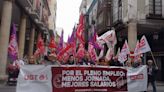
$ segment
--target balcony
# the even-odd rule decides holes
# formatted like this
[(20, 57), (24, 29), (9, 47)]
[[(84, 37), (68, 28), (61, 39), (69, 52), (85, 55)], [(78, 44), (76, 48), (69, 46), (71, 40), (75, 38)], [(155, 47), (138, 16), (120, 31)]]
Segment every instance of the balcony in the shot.
[(37, 8), (33, 7), (37, 5), (33, 5), (37, 3), (34, 1), (38, 1), (36, 0), (16, 0), (17, 4), (19, 4), (26, 12), (27, 13), (34, 19), (37, 18), (38, 20), (40, 12), (38, 10), (38, 13), (36, 9)]

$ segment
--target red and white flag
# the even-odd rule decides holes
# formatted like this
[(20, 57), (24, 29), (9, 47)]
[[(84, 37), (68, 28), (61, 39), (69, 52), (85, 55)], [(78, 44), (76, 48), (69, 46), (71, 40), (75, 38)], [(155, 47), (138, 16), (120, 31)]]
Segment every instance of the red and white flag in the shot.
[(40, 55), (44, 54), (45, 50), (44, 42), (41, 36), (41, 34), (39, 34), (37, 44), (37, 49), (34, 54), (37, 58), (38, 55)]
[(112, 48), (109, 48), (105, 56), (105, 57), (109, 62), (111, 60), (114, 54), (114, 52)]
[(127, 60), (127, 55), (130, 54), (129, 47), (126, 39), (125, 42), (123, 46), (119, 55), (118, 56), (118, 60), (123, 63), (124, 62)]
[(76, 54), (77, 54), (77, 57), (82, 58), (84, 57), (85, 49), (83, 44), (81, 43), (80, 42), (78, 50)]
[(50, 41), (49, 46), (48, 46), (52, 54), (53, 53), (54, 54), (57, 47), (53, 36), (52, 38), (51, 36)]
[(99, 55), (98, 54), (97, 60), (98, 60), (103, 57), (104, 53), (104, 46), (102, 46), (102, 48)]
[(117, 40), (116, 35), (114, 30), (111, 30), (105, 33), (99, 37), (98, 36), (98, 40), (101, 44), (108, 43), (106, 44), (111, 43), (112, 47), (113, 46), (117, 43)]
[(140, 44), (138, 40), (134, 51), (134, 55), (136, 55), (140, 54), (139, 48), (140, 50)]
[(127, 40), (125, 40), (125, 42), (121, 50), (121, 53), (128, 54), (130, 54), (129, 46), (128, 45)]
[(90, 55), (92, 60), (95, 61), (97, 60), (97, 55), (93, 45), (89, 43), (88, 52)]
[(140, 44), (138, 40), (136, 46), (136, 47), (134, 51), (134, 61), (138, 61), (139, 60), (141, 56), (141, 52), (139, 51), (140, 47)]
[(85, 43), (83, 35), (84, 25), (84, 15), (82, 14), (81, 13), (79, 23), (77, 28), (76, 35), (76, 36), (81, 43), (84, 44)]
[[(61, 49), (57, 55), (57, 59), (61, 61), (64, 60), (66, 60), (67, 57), (69, 57), (69, 53), (67, 53), (71, 50), (72, 46), (71, 44), (67, 44), (62, 50)], [(65, 59), (65, 57), (66, 57), (66, 58)]]
[(118, 61), (121, 61), (119, 62), (124, 63), (128, 58), (127, 59), (127, 54), (120, 53), (118, 56)]
[(139, 46), (140, 48), (139, 49), (140, 53), (145, 53), (151, 51), (151, 49), (145, 36), (145, 34), (140, 40)]

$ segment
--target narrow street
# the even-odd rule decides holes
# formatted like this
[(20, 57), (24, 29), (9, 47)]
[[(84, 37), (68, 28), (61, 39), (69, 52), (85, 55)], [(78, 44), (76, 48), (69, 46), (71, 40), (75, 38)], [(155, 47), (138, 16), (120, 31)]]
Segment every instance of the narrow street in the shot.
[[(157, 92), (164, 92), (164, 16), (164, 0), (0, 0), (0, 92), (94, 92), (125, 92), (123, 91), (132, 92), (141, 92), (147, 90), (147, 92), (152, 92), (157, 90)], [(8, 79), (8, 84), (17, 82), (16, 86), (3, 85)], [(147, 82), (153, 83), (153, 89), (151, 83), (147, 89)], [(155, 81), (157, 81), (155, 88)]]

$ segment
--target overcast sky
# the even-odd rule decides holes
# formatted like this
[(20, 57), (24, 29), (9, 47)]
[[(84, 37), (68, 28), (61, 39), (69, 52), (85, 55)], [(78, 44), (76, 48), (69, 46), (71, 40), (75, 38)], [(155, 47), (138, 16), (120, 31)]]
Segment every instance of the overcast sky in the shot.
[(71, 35), (73, 27), (74, 27), (75, 23), (78, 23), (79, 17), (79, 8), (82, 0), (57, 0), (57, 12), (56, 27), (60, 27), (64, 29), (64, 41), (67, 41), (68, 35)]

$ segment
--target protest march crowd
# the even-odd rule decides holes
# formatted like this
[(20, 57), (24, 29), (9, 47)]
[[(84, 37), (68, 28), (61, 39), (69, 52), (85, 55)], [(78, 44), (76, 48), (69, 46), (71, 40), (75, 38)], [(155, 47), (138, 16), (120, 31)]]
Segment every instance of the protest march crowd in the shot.
[[(55, 42), (54, 37), (51, 38), (48, 46), (48, 50), (46, 52), (46, 47), (45, 47), (43, 39), (42, 40), (41, 33), (38, 37), (37, 48), (33, 55), (23, 60), (17, 59), (13, 60), (15, 61), (10, 65), (8, 70), (10, 71), (11, 67), (15, 66), (19, 69), (21, 65), (60, 65), (58, 66), (65, 65), (77, 65), (102, 66), (112, 66), (131, 67), (136, 68), (142, 66), (143, 64), (143, 54), (147, 52), (151, 52), (150, 46), (149, 45), (145, 36), (144, 36), (139, 40), (141, 41), (137, 41), (136, 46), (134, 52), (130, 52), (127, 41), (126, 39), (125, 42), (122, 47), (121, 50), (119, 48), (116, 55), (114, 55), (114, 48), (117, 43), (117, 40), (116, 35), (114, 30), (110, 30), (99, 37), (93, 27), (93, 33), (94, 33), (89, 40), (89, 41), (85, 42), (83, 35), (82, 37), (83, 22), (81, 19), (80, 22), (76, 30), (74, 29), (71, 35), (68, 39), (67, 43), (64, 44), (63, 39), (63, 30), (58, 45), (58, 47)], [(148, 84), (149, 82), (152, 84), (154, 92), (156, 92), (155, 81), (155, 76), (157, 72), (158, 68), (156, 63), (154, 59), (152, 60), (148, 60)], [(104, 55), (104, 44), (106, 44), (108, 49), (106, 53), (106, 55)], [(18, 51), (13, 53), (9, 53), (10, 55), (15, 56), (18, 58)], [(88, 48), (86, 50), (85, 46), (86, 42), (88, 44)], [(101, 51), (100, 52), (98, 56), (96, 50), (97, 50)], [(77, 48), (77, 41), (79, 42)]]

